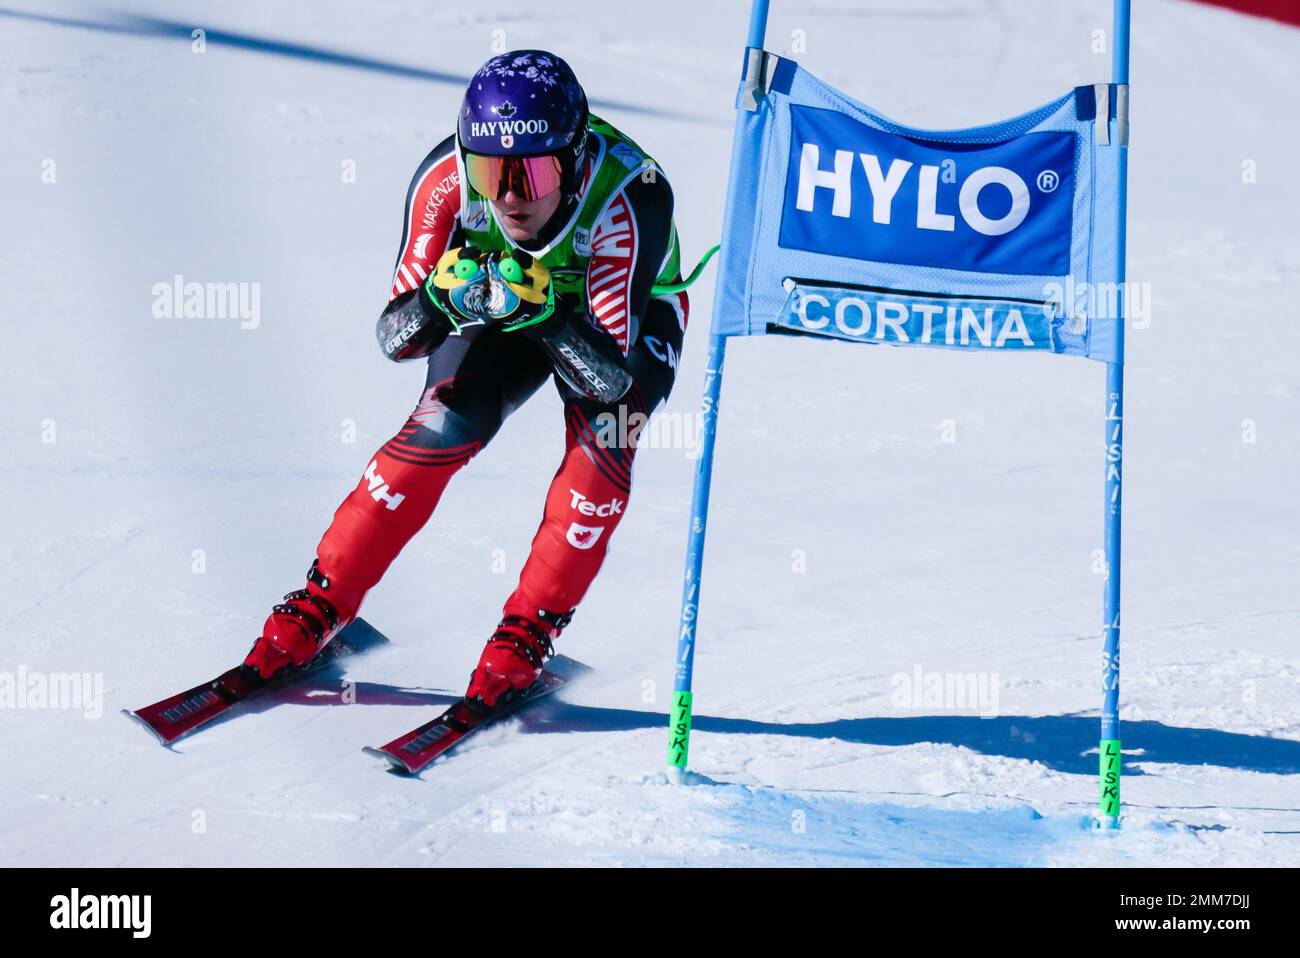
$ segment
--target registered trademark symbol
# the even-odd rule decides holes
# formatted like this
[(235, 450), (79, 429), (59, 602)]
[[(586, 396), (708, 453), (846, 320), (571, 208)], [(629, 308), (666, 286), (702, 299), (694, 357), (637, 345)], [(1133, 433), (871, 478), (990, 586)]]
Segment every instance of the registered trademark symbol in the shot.
[(1040, 191), (1047, 193), (1053, 192), (1058, 188), (1060, 181), (1058, 176), (1054, 171), (1048, 170), (1041, 171), (1037, 178), (1037, 185)]

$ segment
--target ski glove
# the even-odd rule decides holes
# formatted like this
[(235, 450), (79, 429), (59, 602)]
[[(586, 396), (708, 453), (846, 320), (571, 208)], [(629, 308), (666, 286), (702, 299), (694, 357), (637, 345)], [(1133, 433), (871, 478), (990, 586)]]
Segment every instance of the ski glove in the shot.
[(375, 332), (385, 356), (397, 362), (427, 357), (452, 334), (467, 326), (493, 323), (507, 331), (526, 330), (543, 334), (556, 330), (564, 318), (556, 313), (554, 295), (546, 268), (524, 253), (487, 253), (471, 246), (453, 248), (443, 255), (423, 285), (394, 299), (381, 315)]
[(468, 324), (497, 323), (505, 333), (518, 333), (541, 345), (561, 379), (573, 390), (591, 400), (609, 404), (624, 396), (632, 381), (619, 347), (605, 331), (596, 327), (585, 315), (573, 316), (558, 301), (548, 268), (523, 250), (487, 252), (469, 245), (447, 250), (423, 287), (433, 305), (444, 313), (457, 330)]
[(432, 304), (444, 314), (457, 330), (465, 326), (487, 323), (499, 324), (504, 331), (511, 332), (539, 326), (555, 315), (555, 296), (547, 268), (523, 251), (506, 252), (496, 251), (487, 252), (469, 245), (451, 249), (442, 255), (423, 288)]

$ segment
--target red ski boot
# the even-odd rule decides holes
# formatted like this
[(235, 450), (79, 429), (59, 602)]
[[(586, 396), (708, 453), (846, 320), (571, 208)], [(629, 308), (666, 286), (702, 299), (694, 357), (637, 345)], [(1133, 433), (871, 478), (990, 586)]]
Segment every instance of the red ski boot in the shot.
[(508, 614), (503, 618), (484, 649), (478, 666), (473, 673), (465, 697), (479, 702), (490, 709), (509, 700), (532, 685), (540, 675), (545, 661), (554, 654), (552, 642), (569, 623), (574, 610), (560, 614), (539, 610), (536, 618)]
[(317, 561), (313, 561), (305, 588), (286, 594), (284, 603), (276, 605), (266, 621), (262, 633), (244, 661), (245, 666), (254, 670), (264, 679), (269, 679), (288, 668), (306, 665), (347, 625), (354, 619), (360, 603), (359, 599), (334, 586), (327, 575), (320, 572)]

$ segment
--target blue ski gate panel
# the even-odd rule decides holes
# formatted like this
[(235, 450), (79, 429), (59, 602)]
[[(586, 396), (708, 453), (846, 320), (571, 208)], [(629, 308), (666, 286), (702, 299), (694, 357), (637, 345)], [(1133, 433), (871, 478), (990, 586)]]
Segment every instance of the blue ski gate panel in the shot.
[(1116, 119), (1117, 88), (1111, 85), (1084, 86), (1018, 118), (976, 128), (940, 131), (903, 127), (825, 84), (791, 60), (765, 54), (748, 58), (748, 64), (766, 63), (767, 87), (758, 86), (755, 109), (738, 108), (729, 215), (724, 234), (712, 331), (718, 335), (758, 335), (777, 331), (869, 342), (976, 349), (1035, 349), (1113, 362), (1118, 360), (1116, 315), (1088, 312), (1091, 304), (1116, 301), (1089, 291), (1118, 286), (1121, 219), (1118, 202), (1123, 124)]

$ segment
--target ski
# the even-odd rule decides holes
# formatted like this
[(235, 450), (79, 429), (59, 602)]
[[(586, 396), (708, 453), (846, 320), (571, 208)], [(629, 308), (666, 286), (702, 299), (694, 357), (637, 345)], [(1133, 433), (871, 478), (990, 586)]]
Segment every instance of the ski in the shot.
[(368, 652), (387, 643), (387, 638), (362, 619), (357, 619), (345, 628), (307, 665), (266, 681), (241, 665), (230, 670), (213, 680), (134, 711), (123, 709), (123, 714), (143, 725), (165, 746), (209, 723), (249, 698), (269, 689), (282, 687), (321, 670), (342, 658)]
[(391, 771), (405, 775), (415, 775), (479, 729), (508, 717), (591, 671), (591, 667), (561, 654), (553, 658), (533, 685), (510, 701), (491, 709), (486, 709), (463, 698), (449, 706), (442, 714), (381, 747), (365, 747), (363, 751), (388, 763)]

